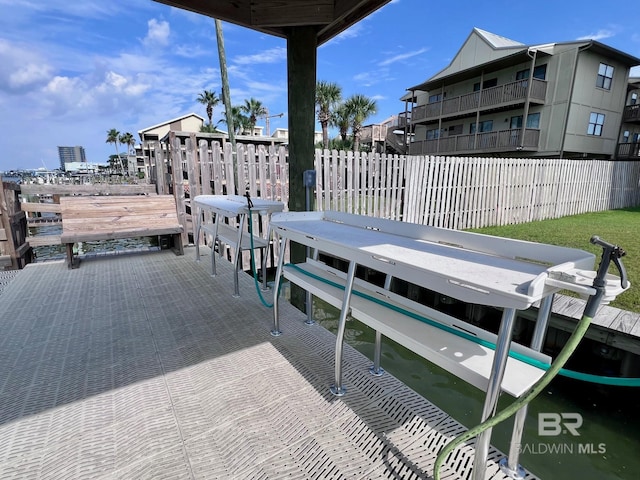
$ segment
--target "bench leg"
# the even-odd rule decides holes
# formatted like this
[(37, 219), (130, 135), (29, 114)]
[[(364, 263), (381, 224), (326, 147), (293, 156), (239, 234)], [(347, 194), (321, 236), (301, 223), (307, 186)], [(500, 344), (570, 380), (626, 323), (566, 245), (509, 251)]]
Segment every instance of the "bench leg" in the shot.
[(73, 243), (67, 243), (66, 246), (67, 261), (67, 265), (69, 269), (73, 269), (74, 267), (74, 262)]
[(173, 237), (174, 251), (176, 255), (184, 255), (184, 251), (182, 241), (182, 235), (180, 234), (174, 234)]

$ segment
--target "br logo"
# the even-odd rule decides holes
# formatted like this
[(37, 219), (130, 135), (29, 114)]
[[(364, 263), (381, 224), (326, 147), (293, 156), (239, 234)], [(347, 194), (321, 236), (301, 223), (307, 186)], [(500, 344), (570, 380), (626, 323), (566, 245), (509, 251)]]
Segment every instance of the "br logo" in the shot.
[(569, 433), (574, 436), (580, 436), (578, 429), (583, 425), (583, 417), (578, 413), (538, 413), (538, 435), (543, 436), (557, 436), (568, 432)]

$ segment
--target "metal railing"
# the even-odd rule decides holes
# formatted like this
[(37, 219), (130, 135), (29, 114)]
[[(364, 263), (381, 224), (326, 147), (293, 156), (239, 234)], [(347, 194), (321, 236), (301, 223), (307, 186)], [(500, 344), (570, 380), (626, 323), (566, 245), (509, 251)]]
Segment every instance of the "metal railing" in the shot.
[[(415, 107), (411, 113), (412, 123), (473, 112), (477, 110), (489, 109), (523, 102), (527, 99), (528, 84), (529, 80), (519, 80), (498, 86), (489, 88), (441, 101)], [(546, 96), (547, 81), (533, 78), (531, 88), (530, 100), (543, 103)]]
[(635, 105), (631, 105), (625, 106), (623, 114), (623, 121), (627, 122), (630, 121), (640, 121), (640, 103)]
[(516, 151), (522, 149), (530, 151), (538, 148), (540, 129), (525, 129), (523, 138), (521, 129), (510, 129), (496, 131), (452, 136), (412, 142), (409, 148), (409, 154), (415, 155), (432, 154), (474, 153), (485, 151)]

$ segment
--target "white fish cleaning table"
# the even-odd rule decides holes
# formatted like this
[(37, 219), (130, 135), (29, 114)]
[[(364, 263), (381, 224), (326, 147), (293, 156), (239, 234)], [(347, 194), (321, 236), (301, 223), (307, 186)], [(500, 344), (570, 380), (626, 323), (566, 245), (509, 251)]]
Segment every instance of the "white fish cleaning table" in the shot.
[[(268, 247), (270, 239), (270, 231), (268, 227), (266, 237), (261, 237), (254, 232), (253, 238), (249, 237), (245, 229), (251, 219), (246, 220), (250, 214), (264, 216), (269, 221), (273, 213), (283, 211), (284, 203), (277, 201), (255, 198), (251, 198), (252, 205), (250, 209), (247, 197), (238, 195), (200, 195), (195, 197), (193, 203), (196, 209), (196, 261), (200, 260), (199, 241), (201, 229), (212, 235), (213, 239), (212, 252), (212, 275), (216, 275), (215, 262), (215, 242), (225, 243), (234, 249), (234, 255), (233, 264), (235, 268), (234, 283), (234, 296), (239, 296), (238, 274), (240, 254), (241, 250), (260, 249)], [(237, 228), (220, 221), (225, 218), (235, 219), (237, 216), (239, 220)], [(202, 221), (204, 211), (211, 213), (212, 223)], [(263, 270), (266, 266), (266, 255), (263, 255)]]
[[(277, 296), (281, 275), (341, 309), (335, 349), (335, 382), (331, 389), (338, 397), (346, 392), (342, 384), (342, 347), (348, 314), (407, 347), (487, 392), (482, 421), (495, 413), (500, 392), (504, 390), (515, 396), (521, 395), (542, 376), (544, 371), (509, 357), (516, 310), (523, 310), (563, 289), (589, 295), (596, 293), (592, 286), (595, 255), (582, 250), (523, 241), (328, 211), (324, 212), (290, 212), (273, 215), (270, 226), (282, 241), (274, 288), (274, 335), (279, 335)], [(503, 308), (502, 319), (493, 351), (450, 332), (455, 328), (483, 337), (472, 325), (459, 326), (452, 323), (444, 333), (398, 310), (380, 308), (375, 298), (404, 308), (409, 301), (388, 291), (391, 277), (403, 280), (464, 302)], [(286, 239), (313, 248), (314, 258), (301, 265), (283, 265)], [(387, 277), (384, 290), (373, 288), (354, 278), (357, 265), (383, 272)], [(319, 251), (349, 261), (348, 273), (332, 271), (317, 261)], [(484, 471), (491, 431), (487, 430), (478, 439), (476, 445), (476, 471)], [(419, 306), (420, 310), (446, 325), (449, 320), (439, 312)], [(525, 354), (541, 359), (539, 352), (514, 344), (513, 350), (526, 349)]]

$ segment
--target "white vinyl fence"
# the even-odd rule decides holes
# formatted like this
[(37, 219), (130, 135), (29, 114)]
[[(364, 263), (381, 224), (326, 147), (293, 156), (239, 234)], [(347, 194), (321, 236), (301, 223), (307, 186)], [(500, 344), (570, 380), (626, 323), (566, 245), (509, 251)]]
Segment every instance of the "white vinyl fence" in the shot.
[(317, 175), (317, 205), (320, 210), (337, 210), (441, 227), (461, 229), (528, 222), (588, 212), (622, 208), (640, 205), (640, 162), (583, 160), (446, 157), (388, 155), (316, 150), (315, 164)]

